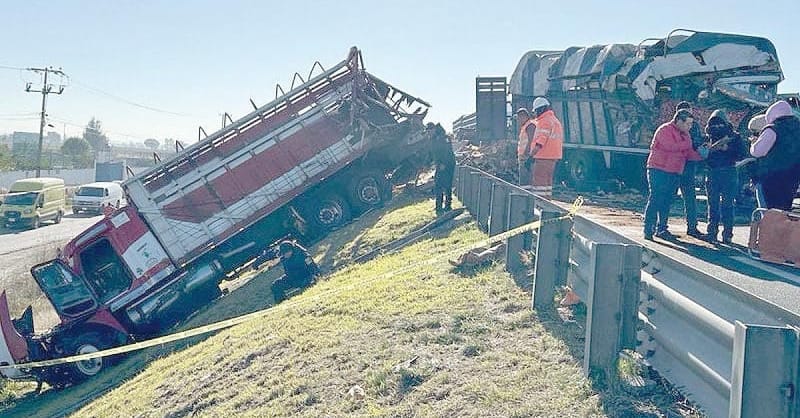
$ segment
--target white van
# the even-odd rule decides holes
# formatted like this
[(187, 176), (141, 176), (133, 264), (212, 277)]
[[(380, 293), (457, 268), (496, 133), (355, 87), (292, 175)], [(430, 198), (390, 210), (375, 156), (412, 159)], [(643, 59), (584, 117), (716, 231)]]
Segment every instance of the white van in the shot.
[(82, 211), (85, 212), (103, 213), (104, 207), (118, 208), (127, 204), (122, 188), (118, 183), (112, 182), (96, 182), (84, 185), (77, 188), (74, 195), (72, 205), (72, 211), (76, 214)]

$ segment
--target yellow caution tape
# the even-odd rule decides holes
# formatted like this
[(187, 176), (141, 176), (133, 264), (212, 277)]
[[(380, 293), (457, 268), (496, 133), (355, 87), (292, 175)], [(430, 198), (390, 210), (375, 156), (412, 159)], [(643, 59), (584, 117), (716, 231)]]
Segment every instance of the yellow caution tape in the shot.
[(392, 277), (423, 266), (433, 264), (444, 258), (505, 240), (513, 236), (538, 229), (545, 223), (556, 222), (573, 217), (583, 204), (583, 198), (579, 196), (573, 203), (571, 208), (565, 215), (544, 221), (538, 220), (523, 225), (493, 236), (474, 244), (463, 246), (449, 252), (406, 267), (379, 275), (369, 280), (319, 293), (309, 298), (289, 300), (262, 310), (218, 322), (163, 336), (95, 352), (54, 359), (10, 365), (1, 365), (0, 369), (27, 369), (38, 368), (89, 360), (97, 358), (127, 353), (169, 343), (220, 330), (258, 318), (263, 317), (279, 309), (289, 309), (306, 301), (311, 301), (342, 292), (356, 286), (362, 286), (366, 283), (380, 279)]

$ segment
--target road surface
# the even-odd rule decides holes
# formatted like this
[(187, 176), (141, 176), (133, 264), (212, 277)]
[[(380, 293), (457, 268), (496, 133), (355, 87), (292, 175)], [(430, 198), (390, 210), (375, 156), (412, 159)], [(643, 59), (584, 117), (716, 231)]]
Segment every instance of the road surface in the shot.
[(57, 319), (49, 303), (30, 276), (29, 270), (33, 265), (55, 258), (58, 249), (71, 239), (91, 225), (100, 220), (101, 216), (95, 216), (66, 214), (60, 224), (46, 223), (36, 230), (8, 229), (0, 226), (0, 291), (6, 290), (12, 316), (18, 316), (28, 305), (33, 304), (35, 314), (34, 319), (36, 330), (45, 330), (55, 323)]

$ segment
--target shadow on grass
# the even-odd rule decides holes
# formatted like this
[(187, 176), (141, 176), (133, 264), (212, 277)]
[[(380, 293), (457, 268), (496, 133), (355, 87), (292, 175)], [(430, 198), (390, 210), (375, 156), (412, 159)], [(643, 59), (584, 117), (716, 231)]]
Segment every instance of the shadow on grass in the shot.
[[(34, 384), (25, 384), (24, 391), (15, 399), (0, 405), (0, 414), (4, 417), (49, 417), (69, 415), (101, 395), (115, 389), (138, 374), (152, 361), (180, 351), (200, 342), (215, 334), (211, 333), (150, 348), (129, 354), (88, 381), (59, 390), (48, 389), (36, 394)], [(228, 319), (267, 308), (273, 305), (270, 284), (282, 274), (282, 268), (276, 266), (264, 271), (254, 272), (244, 271), (237, 280), (222, 284), (223, 288), (232, 289), (209, 306), (193, 314), (183, 323), (167, 332), (172, 333)], [(316, 256), (321, 255), (320, 265), (325, 272), (335, 268), (335, 262), (340, 250), (348, 245), (352, 246), (351, 255), (369, 250), (369, 243), (362, 242), (363, 234), (375, 225), (388, 212), (426, 200), (429, 196), (417, 193), (398, 195), (390, 204), (363, 215), (358, 219), (314, 244), (310, 250)]]

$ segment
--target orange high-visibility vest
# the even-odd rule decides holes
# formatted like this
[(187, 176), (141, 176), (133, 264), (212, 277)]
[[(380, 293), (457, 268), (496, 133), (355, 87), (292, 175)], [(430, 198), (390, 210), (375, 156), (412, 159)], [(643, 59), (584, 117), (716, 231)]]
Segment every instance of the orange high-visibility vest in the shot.
[(526, 154), (526, 149), (529, 154), (530, 150), (528, 147), (529, 142), (526, 130), (528, 126), (534, 123), (534, 119), (530, 119), (521, 126), (518, 138), (518, 142), (517, 155), (522, 156)]
[[(562, 149), (563, 139), (563, 127), (552, 110), (549, 110), (533, 119), (535, 130), (533, 141), (534, 145), (538, 144), (542, 147), (534, 156), (535, 159), (545, 159), (558, 160), (562, 158), (563, 153)], [(531, 152), (535, 148), (532, 145)]]

